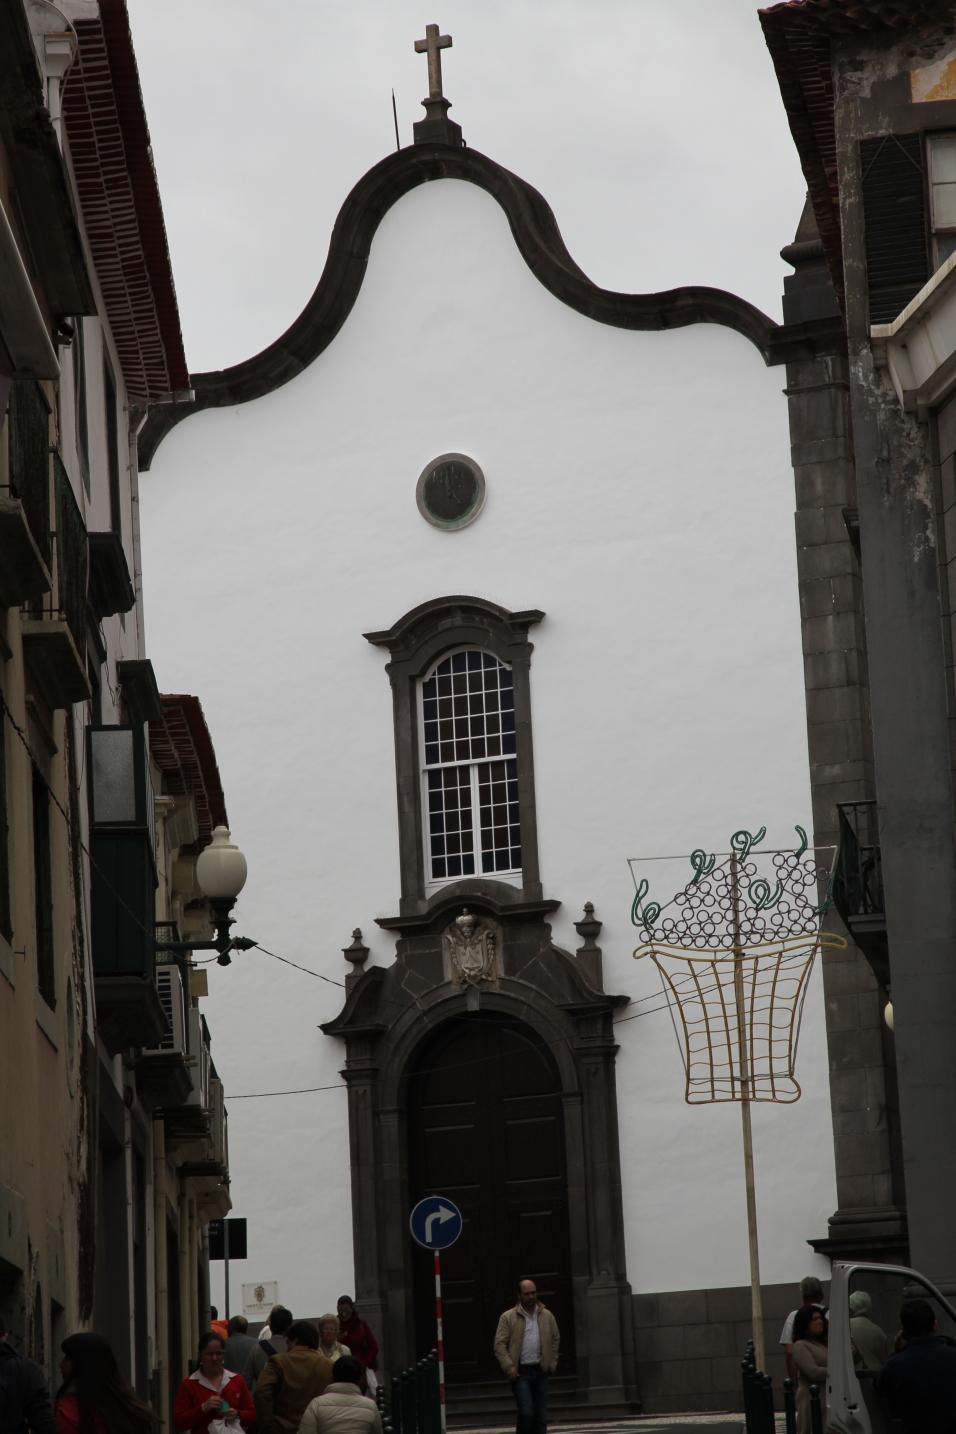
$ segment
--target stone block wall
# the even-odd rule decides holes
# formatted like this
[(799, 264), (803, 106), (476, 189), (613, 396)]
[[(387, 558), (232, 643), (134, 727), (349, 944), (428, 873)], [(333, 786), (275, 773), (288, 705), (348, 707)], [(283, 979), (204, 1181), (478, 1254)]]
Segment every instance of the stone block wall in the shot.
[[(634, 1295), (634, 1316), (639, 1384), (643, 1413), (652, 1415), (681, 1412), (719, 1411), (736, 1412), (742, 1408), (740, 1364), (751, 1336), (750, 1287), (723, 1288)], [(799, 1302), (799, 1274), (793, 1283), (763, 1286), (766, 1371), (772, 1376), (775, 1390), (781, 1390), (786, 1373), (783, 1352), (777, 1341), (786, 1316)]]

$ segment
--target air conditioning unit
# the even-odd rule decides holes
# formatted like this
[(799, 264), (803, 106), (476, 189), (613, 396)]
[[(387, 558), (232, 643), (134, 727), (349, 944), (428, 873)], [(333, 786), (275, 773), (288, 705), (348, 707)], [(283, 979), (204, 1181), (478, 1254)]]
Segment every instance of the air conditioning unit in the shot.
[(191, 1004), (188, 1011), (189, 1055), (193, 1081), (192, 1091), (186, 1102), (186, 1105), (209, 1109), (210, 1100), (211, 1055), (208, 1034), (198, 1006)]
[(180, 967), (173, 963), (156, 965), (155, 970), (156, 988), (166, 1021), (166, 1030), (156, 1046), (149, 1048), (148, 1053), (168, 1052), (186, 1055), (186, 1035), (185, 998)]
[(210, 1134), (214, 1161), (225, 1166), (228, 1162), (228, 1156), (226, 1132), (226, 1117), (223, 1084), (219, 1077), (213, 1076), (210, 1082)]

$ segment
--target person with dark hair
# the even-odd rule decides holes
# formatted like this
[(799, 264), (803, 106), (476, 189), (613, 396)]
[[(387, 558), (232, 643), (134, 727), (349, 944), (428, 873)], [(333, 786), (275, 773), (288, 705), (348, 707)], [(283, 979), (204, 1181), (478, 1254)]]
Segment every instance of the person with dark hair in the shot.
[(255, 1411), (250, 1393), (242, 1376), (226, 1367), (224, 1357), (225, 1341), (217, 1331), (209, 1330), (201, 1336), (199, 1343), (199, 1368), (180, 1383), (174, 1404), (173, 1423), (177, 1431), (188, 1431), (192, 1434), (237, 1434), (240, 1427), (248, 1429), (255, 1420)]
[(312, 1400), (304, 1411), (297, 1434), (382, 1434), (382, 1422), (375, 1401), (362, 1393), (360, 1386), (365, 1367), (352, 1356), (341, 1356), (332, 1366), (332, 1381), (321, 1396)]
[(267, 1355), (286, 1353), (287, 1348), (286, 1340), (289, 1329), (293, 1322), (293, 1314), (285, 1307), (277, 1304), (270, 1312), (269, 1323), (270, 1334), (268, 1340), (262, 1341)]
[(286, 1351), (272, 1356), (258, 1378), (255, 1394), (255, 1403), (259, 1424), (259, 1434), (295, 1434), (307, 1405), (325, 1390), (332, 1377), (331, 1364), (319, 1351), (319, 1333), (314, 1324), (303, 1320), (291, 1323), (285, 1331)]
[(248, 1333), (248, 1322), (243, 1315), (234, 1315), (228, 1322), (228, 1335), (224, 1349), (224, 1365), (241, 1375), (250, 1391), (254, 1390), (258, 1376), (264, 1367), (269, 1356), (262, 1343)]
[(33, 1361), (20, 1355), (9, 1341), (4, 1319), (0, 1316), (0, 1434), (54, 1434), (55, 1423), (46, 1376), (42, 1368)]
[[(826, 1313), (823, 1290), (820, 1280), (814, 1276), (807, 1276), (802, 1279), (800, 1284), (801, 1308), (816, 1307)], [(793, 1326), (798, 1310), (794, 1309), (788, 1315), (780, 1334), (779, 1343), (784, 1348), (788, 1377), (796, 1382), (797, 1374), (792, 1355), (793, 1337)]]
[(798, 1434), (811, 1434), (811, 1410), (810, 1387), (815, 1384), (820, 1392), (820, 1411), (825, 1426), (826, 1420), (827, 1341), (827, 1318), (819, 1308), (811, 1304), (799, 1308), (794, 1317), (792, 1352), (797, 1375), (796, 1409)]
[(55, 1414), (57, 1434), (153, 1434), (158, 1424), (151, 1410), (133, 1391), (121, 1373), (109, 1342), (101, 1335), (89, 1332), (72, 1335), (63, 1341), (60, 1370), (63, 1381), (56, 1398)]
[(349, 1296), (340, 1296), (337, 1302), (337, 1310), (339, 1325), (339, 1338), (348, 1349), (352, 1357), (359, 1361), (366, 1371), (375, 1371), (377, 1367), (379, 1347), (376, 1337), (365, 1319), (359, 1316), (353, 1299)]
[(888, 1358), (876, 1378), (876, 1390), (886, 1402), (893, 1417), (901, 1422), (904, 1434), (951, 1434), (956, 1427), (956, 1349), (936, 1332), (936, 1313), (929, 1300), (922, 1298), (905, 1300), (900, 1309), (901, 1332), (906, 1342), (905, 1347)]
[(558, 1365), (560, 1337), (556, 1319), (538, 1299), (535, 1281), (522, 1278), (517, 1285), (517, 1304), (501, 1314), (495, 1334), (494, 1353), (504, 1374), (511, 1383), (517, 1411), (516, 1434), (545, 1434), (548, 1414), (548, 1379)]

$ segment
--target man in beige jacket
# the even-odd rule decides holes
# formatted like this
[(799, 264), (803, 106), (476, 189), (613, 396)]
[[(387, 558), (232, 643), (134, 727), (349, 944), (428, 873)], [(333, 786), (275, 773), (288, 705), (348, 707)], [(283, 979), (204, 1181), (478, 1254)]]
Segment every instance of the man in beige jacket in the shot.
[(518, 1302), (500, 1316), (495, 1337), (494, 1353), (505, 1375), (511, 1382), (517, 1409), (516, 1434), (546, 1434), (548, 1407), (548, 1378), (557, 1369), (560, 1338), (556, 1319), (538, 1299), (535, 1281), (523, 1278), (517, 1286)]

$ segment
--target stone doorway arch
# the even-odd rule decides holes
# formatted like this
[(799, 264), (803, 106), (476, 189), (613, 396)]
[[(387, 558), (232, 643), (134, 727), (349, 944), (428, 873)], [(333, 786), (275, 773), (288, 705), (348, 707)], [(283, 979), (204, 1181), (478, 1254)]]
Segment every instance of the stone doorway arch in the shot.
[[(402, 1368), (424, 1353), (416, 1348), (414, 1252), (406, 1223), (414, 1194), (409, 1155), (409, 1080), (435, 1031), (451, 1020), (480, 1014), (523, 1025), (548, 1049), (557, 1072), (565, 1157), (576, 1377), (573, 1398), (588, 1409), (624, 1412), (636, 1405), (632, 1299), (625, 1266), (615, 1073), (614, 1012), (627, 998), (605, 994), (601, 981), (600, 924), (589, 912), (578, 925), (585, 942), (575, 956), (554, 946), (546, 918), (558, 903), (514, 901), (517, 893), (489, 881), (468, 891), (468, 908), (495, 932), (496, 969), (481, 985), (455, 981), (449, 967), (446, 936), (461, 913), (461, 894), (436, 898), (427, 913), (381, 920), (379, 924), (397, 932), (396, 959), (391, 966), (356, 970), (347, 980), (346, 1002), (338, 1017), (322, 1026), (324, 1034), (345, 1040), (346, 1060), (343, 1075), (348, 1087), (356, 1297), (383, 1337), (384, 1369)], [(353, 946), (348, 959), (361, 968)]]
[[(575, 1372), (574, 1292), (571, 1268), (568, 1186), (561, 1079), (547, 1044), (525, 1022), (487, 1011), (451, 1018), (424, 1040), (407, 1081), (410, 1201), (432, 1194), (447, 1194), (463, 1210), (464, 1226), (461, 1237), (442, 1259), (446, 1377), (450, 1388), (501, 1379), (489, 1338), (502, 1309), (512, 1302), (515, 1278), (529, 1276), (536, 1281), (539, 1295), (557, 1319), (562, 1335), (560, 1370), (565, 1377)], [(413, 1258), (413, 1289), (417, 1349), (426, 1350), (434, 1339), (434, 1290), (432, 1261), (424, 1250)]]

